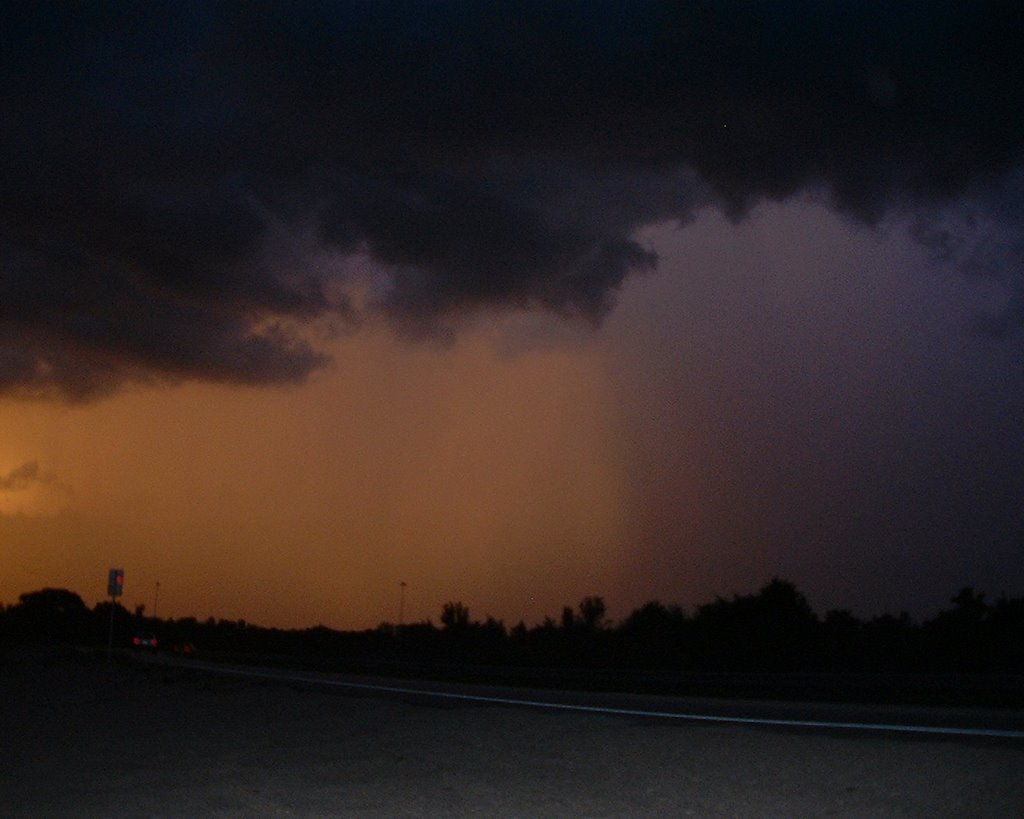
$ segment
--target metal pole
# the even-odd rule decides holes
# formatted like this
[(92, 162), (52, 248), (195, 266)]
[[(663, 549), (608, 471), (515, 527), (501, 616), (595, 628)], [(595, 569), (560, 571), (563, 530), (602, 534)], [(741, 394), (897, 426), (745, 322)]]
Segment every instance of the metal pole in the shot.
[(108, 637), (108, 663), (112, 655), (113, 645), (114, 618), (115, 596), (111, 595), (111, 600), (109, 624)]

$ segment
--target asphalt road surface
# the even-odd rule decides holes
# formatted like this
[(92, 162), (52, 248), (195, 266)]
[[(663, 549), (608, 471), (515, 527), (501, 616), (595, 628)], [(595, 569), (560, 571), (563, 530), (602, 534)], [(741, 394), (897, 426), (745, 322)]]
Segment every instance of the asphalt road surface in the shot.
[[(6, 657), (0, 665), (0, 816), (411, 816), (564, 817), (679, 816), (1018, 817), (1024, 815), (1024, 743), (1019, 712), (876, 708), (574, 694), (433, 685), (262, 670), (193, 668), (104, 661), (101, 657), (38, 653)], [(848, 723), (973, 730), (938, 733), (882, 727), (854, 728)], [(496, 693), (498, 703), (475, 698)]]
[(228, 676), (304, 685), (360, 695), (403, 699), (409, 701), (498, 705), (659, 720), (716, 723), (794, 729), (1004, 739), (1024, 742), (1024, 713), (1018, 710), (817, 702), (802, 702), (714, 698), (670, 697), (645, 694), (602, 693), (465, 684), (445, 681), (397, 679), (255, 667), (205, 662), (156, 654), (142, 656), (144, 662)]

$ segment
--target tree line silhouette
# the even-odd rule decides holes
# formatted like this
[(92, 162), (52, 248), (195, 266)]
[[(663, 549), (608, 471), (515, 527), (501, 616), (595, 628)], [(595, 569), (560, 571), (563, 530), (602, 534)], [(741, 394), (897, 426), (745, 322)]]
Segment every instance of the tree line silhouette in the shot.
[(832, 610), (820, 618), (792, 583), (775, 578), (756, 593), (716, 599), (688, 613), (679, 606), (650, 601), (616, 624), (609, 620), (603, 597), (585, 596), (576, 607), (565, 606), (557, 620), (550, 617), (532, 628), (521, 622), (511, 628), (489, 616), (482, 621), (471, 619), (469, 607), (460, 601), (444, 603), (437, 626), (431, 620), (401, 625), (388, 623), (363, 631), (338, 631), (322, 626), (303, 629), (266, 628), (241, 621), (187, 618), (159, 620), (145, 615), (144, 605), (132, 612), (105, 600), (90, 609), (74, 591), (48, 588), (20, 595), (18, 603), (0, 608), (0, 646), (22, 643), (72, 644), (105, 648), (112, 622), (115, 646), (128, 647), (132, 633), (156, 633), (163, 648), (195, 646), (200, 656), (302, 661), (326, 668), (370, 670), (479, 667), (529, 668), (567, 671), (622, 670), (653, 675), (686, 672), (857, 672), (1024, 673), (1024, 599), (1001, 599), (991, 604), (971, 587), (963, 588), (937, 616), (919, 624), (904, 613), (861, 620), (844, 610)]

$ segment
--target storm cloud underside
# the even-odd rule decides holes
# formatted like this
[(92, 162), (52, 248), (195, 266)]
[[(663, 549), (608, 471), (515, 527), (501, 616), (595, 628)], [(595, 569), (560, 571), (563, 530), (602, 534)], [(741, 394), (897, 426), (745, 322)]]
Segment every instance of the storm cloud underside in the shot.
[[(917, 219), (919, 237), (1020, 292), (1021, 162), (1023, 154), (1021, 17), (1016, 3), (759, 2), (742, 4), (692, 3), (267, 3), (21, 5), (5, 12), (8, 37), (1, 57), (6, 119), (0, 137), (0, 393), (84, 400), (112, 392), (127, 381), (209, 380), (246, 383), (299, 382), (327, 359), (315, 344), (318, 330), (382, 315), (410, 335), (437, 333), (482, 308), (545, 309), (598, 322), (629, 275), (654, 268), (658, 257), (635, 238), (646, 224), (690, 220), (698, 208), (716, 206), (736, 220), (759, 202), (809, 193), (868, 223), (898, 211)], [(1024, 298), (1016, 296), (1005, 313), (980, 323), (987, 333), (1003, 335), (1020, 323)], [(990, 226), (982, 241), (958, 244), (963, 224)], [(977, 260), (979, 246), (997, 263)]]

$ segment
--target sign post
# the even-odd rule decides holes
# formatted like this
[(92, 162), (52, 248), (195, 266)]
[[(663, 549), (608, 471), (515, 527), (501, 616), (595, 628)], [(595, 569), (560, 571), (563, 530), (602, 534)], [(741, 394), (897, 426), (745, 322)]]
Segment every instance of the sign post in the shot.
[(122, 595), (123, 590), (124, 570), (117, 568), (111, 568), (108, 573), (108, 593), (111, 599), (108, 639), (108, 662), (112, 655), (113, 643), (114, 619), (114, 613), (116, 605), (116, 599)]

